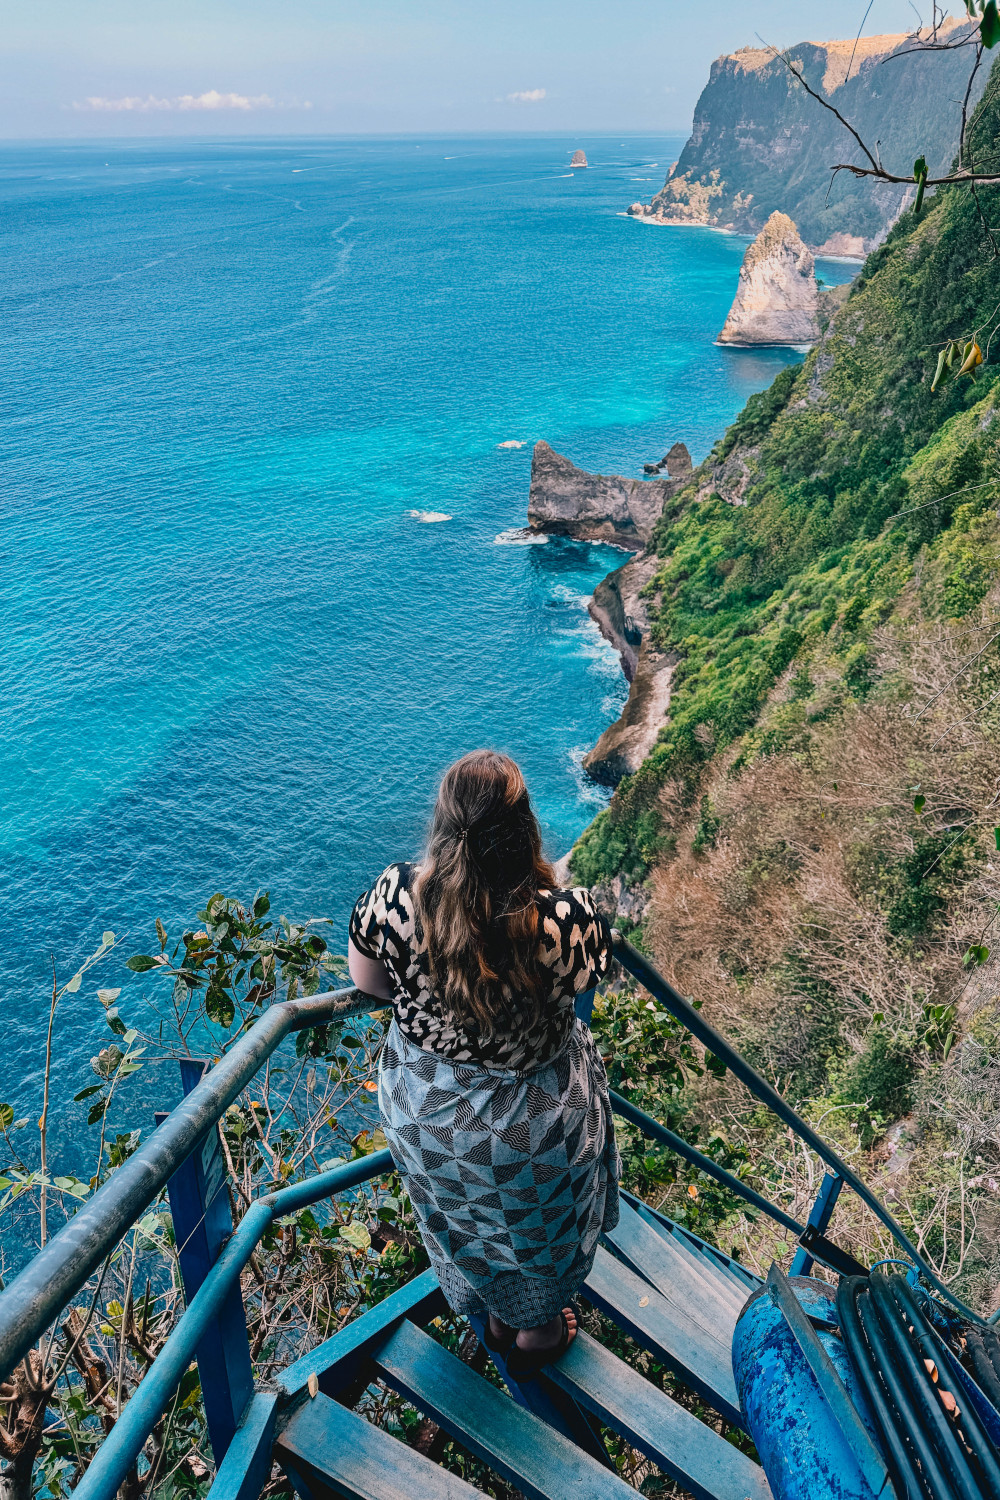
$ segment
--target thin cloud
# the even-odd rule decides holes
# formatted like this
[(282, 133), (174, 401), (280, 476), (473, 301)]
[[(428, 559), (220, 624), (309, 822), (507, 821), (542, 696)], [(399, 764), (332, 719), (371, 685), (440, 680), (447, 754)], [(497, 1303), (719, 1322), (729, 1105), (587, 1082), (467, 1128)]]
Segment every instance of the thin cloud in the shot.
[(72, 107), (77, 111), (114, 113), (125, 112), (143, 113), (235, 110), (244, 112), (275, 108), (275, 102), (269, 95), (247, 96), (231, 92), (225, 93), (211, 90), (199, 95), (186, 94), (169, 98), (158, 98), (153, 95), (114, 98), (91, 96), (81, 103), (76, 101)]
[(543, 87), (530, 90), (516, 91), (508, 94), (506, 98), (508, 102), (517, 103), (538, 103), (546, 98), (546, 91)]

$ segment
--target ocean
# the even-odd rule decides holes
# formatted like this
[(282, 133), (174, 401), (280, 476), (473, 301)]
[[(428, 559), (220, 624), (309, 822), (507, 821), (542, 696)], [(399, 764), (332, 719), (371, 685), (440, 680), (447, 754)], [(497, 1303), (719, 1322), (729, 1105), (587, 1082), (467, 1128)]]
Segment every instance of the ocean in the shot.
[[(266, 889), (281, 913), (333, 917), (333, 946), (342, 948), (351, 902), (388, 861), (417, 852), (442, 768), (481, 743), (507, 749), (522, 763), (552, 856), (562, 855), (607, 798), (581, 771), (581, 757), (625, 702), (619, 661), (586, 614), (588, 594), (625, 555), (611, 547), (523, 539), (532, 446), (541, 437), (584, 468), (634, 475), (680, 438), (699, 461), (738, 409), (795, 354), (716, 348), (746, 241), (710, 231), (645, 226), (623, 216), (628, 203), (656, 191), (682, 143), (678, 137), (520, 137), (24, 143), (0, 148), (3, 342), (0, 864), (5, 937), (0, 948), (1, 1099), (25, 1114), (37, 1099), (53, 962), (64, 980), (110, 928), (127, 939), (60, 1007), (56, 1041), (59, 1075), (69, 1080), (108, 1037), (95, 989), (130, 981), (119, 1004), (149, 1021), (149, 981), (123, 973), (123, 957), (150, 947), (155, 916), (178, 932), (214, 890), (242, 896)], [(588, 151), (589, 170), (568, 171), (575, 147)], [(847, 280), (851, 267), (825, 265), (827, 280)]]

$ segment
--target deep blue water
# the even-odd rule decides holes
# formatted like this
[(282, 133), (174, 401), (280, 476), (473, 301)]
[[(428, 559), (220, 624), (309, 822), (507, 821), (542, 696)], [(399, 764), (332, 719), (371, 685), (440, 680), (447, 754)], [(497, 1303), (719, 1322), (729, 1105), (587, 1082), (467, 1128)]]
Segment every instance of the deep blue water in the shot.
[[(66, 978), (107, 927), (130, 933), (121, 957), (148, 947), (154, 915), (177, 926), (216, 888), (237, 895), (268, 887), (277, 910), (335, 917), (339, 937), (353, 898), (388, 860), (417, 850), (440, 770), (462, 751), (489, 742), (521, 760), (553, 855), (562, 854), (604, 801), (578, 762), (625, 699), (618, 662), (586, 616), (586, 597), (621, 552), (565, 542), (521, 546), (503, 536), (524, 524), (532, 442), (543, 437), (584, 467), (633, 474), (681, 438), (699, 460), (751, 392), (768, 384), (790, 353), (714, 347), (734, 289), (745, 241), (706, 231), (646, 227), (622, 216), (627, 203), (656, 190), (681, 141), (668, 138), (513, 138), (20, 145), (1, 149), (3, 634), (0, 643), (0, 861), (4, 934), (0, 950), (1, 1097), (26, 1108), (37, 1087), (50, 958)], [(58, 1025), (61, 1068), (108, 1040), (95, 988), (121, 982), (121, 963), (107, 962), (64, 1002)], [(581, 143), (594, 166), (570, 175), (565, 162)]]

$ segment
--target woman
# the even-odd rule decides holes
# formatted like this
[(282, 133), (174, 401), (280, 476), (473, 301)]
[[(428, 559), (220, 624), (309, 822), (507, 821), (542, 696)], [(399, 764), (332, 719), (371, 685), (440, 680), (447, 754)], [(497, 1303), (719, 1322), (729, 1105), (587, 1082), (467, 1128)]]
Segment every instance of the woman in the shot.
[(520, 770), (509, 757), (485, 749), (463, 756), (443, 777), (423, 862), (391, 865), (356, 905), (350, 927), (349, 962), (354, 983), (367, 992), (392, 1001), (394, 1014), (380, 1065), (379, 1098), (386, 1139), (408, 1190), (434, 1270), (454, 1311), (487, 1317), (486, 1343), (505, 1357), (512, 1378), (525, 1379), (562, 1353), (575, 1335), (577, 1320), (571, 1300), (591, 1269), (601, 1231), (617, 1224), (619, 1164), (604, 1068), (588, 1029), (575, 1017), (574, 999), (606, 975), (612, 956), (611, 932), (585, 890), (554, 890), (554, 871), (542, 856), (540, 835)]

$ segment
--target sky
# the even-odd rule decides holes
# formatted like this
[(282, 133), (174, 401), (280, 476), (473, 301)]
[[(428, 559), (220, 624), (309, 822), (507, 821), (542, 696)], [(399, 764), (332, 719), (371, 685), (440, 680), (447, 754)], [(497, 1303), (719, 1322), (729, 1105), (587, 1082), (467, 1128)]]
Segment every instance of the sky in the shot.
[[(714, 56), (762, 40), (777, 45), (855, 35), (866, 13), (864, 0), (512, 0), (123, 0), (5, 0), (6, 17), (0, 30), (0, 138), (446, 133), (525, 131), (685, 131)], [(910, 30), (917, 22), (910, 0), (873, 0), (862, 34)]]

